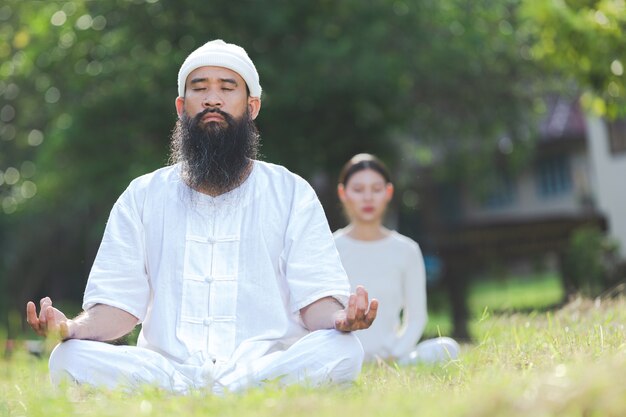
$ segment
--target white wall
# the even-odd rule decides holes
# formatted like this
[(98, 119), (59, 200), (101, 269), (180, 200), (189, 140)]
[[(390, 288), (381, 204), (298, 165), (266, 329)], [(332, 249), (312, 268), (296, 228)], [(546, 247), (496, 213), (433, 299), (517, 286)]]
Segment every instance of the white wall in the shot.
[(602, 119), (592, 116), (586, 116), (588, 146), (590, 153), (592, 172), (592, 193), (599, 209), (607, 218), (609, 225), (609, 234), (620, 243), (620, 256), (626, 260), (626, 153), (612, 155), (610, 151), (607, 126)]
[(583, 195), (589, 194), (591, 170), (588, 158), (584, 149), (570, 152), (569, 161), (573, 184), (571, 192), (549, 197), (541, 196), (537, 190), (534, 170), (529, 169), (521, 173), (515, 180), (515, 197), (511, 204), (500, 207), (486, 207), (478, 203), (476, 199), (467, 193), (463, 196), (465, 217), (469, 220), (482, 220), (504, 218), (529, 218), (557, 214), (577, 214), (584, 210), (582, 199)]

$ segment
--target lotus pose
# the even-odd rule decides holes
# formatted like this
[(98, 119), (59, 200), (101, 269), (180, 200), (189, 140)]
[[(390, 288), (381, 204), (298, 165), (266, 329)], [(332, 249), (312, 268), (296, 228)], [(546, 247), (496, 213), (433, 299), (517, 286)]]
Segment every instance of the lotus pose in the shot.
[(376, 321), (369, 329), (357, 334), (364, 348), (366, 360), (395, 360), (402, 364), (443, 361), (456, 358), (459, 352), (459, 346), (452, 338), (442, 337), (418, 343), (427, 321), (426, 285), (424, 261), (418, 244), (409, 238), (382, 226), (383, 215), (393, 195), (393, 188), (388, 171), (381, 161), (369, 154), (360, 154), (352, 158), (341, 171), (338, 187), (339, 197), (350, 220), (349, 226), (335, 232), (334, 236), (344, 267), (354, 288), (364, 284), (381, 303)]
[[(299, 382), (314, 384), (353, 381), (359, 374), (363, 357), (362, 345), (352, 331), (368, 327), (374, 321), (378, 304), (360, 287), (352, 294), (320, 202), (309, 184), (283, 167), (256, 160), (259, 135), (254, 122), (261, 108), (261, 88), (256, 68), (244, 49), (217, 39), (198, 48), (185, 59), (178, 74), (177, 121), (171, 139), (171, 165), (134, 179), (113, 206), (99, 250), (88, 278), (81, 315), (69, 320), (47, 297), (41, 300), (39, 313), (34, 302), (27, 303), (27, 320), (39, 335), (58, 334), (62, 341), (51, 354), (49, 368), (54, 384), (66, 378), (81, 384), (132, 388), (148, 383), (177, 393), (203, 388), (214, 392), (235, 391), (270, 380), (285, 384)], [(136, 346), (116, 346), (104, 343), (130, 332), (139, 322), (143, 325)]]

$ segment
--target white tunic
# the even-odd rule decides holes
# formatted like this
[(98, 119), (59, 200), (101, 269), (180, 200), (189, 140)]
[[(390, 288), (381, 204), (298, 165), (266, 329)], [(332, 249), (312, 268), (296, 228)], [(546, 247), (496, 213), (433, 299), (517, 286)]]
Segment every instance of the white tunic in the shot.
[[(356, 333), (362, 343), (367, 361), (377, 357), (386, 358), (390, 357), (401, 358), (411, 353), (421, 336), (427, 320), (426, 285), (424, 261), (418, 243), (394, 231), (388, 237), (375, 241), (363, 241), (350, 238), (344, 229), (339, 229), (334, 235), (338, 251), (352, 286), (362, 285), (367, 289), (370, 296), (378, 299), (380, 303), (377, 317), (370, 328)], [(401, 320), (399, 315), (403, 311)]]
[(136, 316), (143, 324), (137, 345), (153, 350), (177, 363), (194, 366), (211, 366), (211, 378), (233, 371), (233, 367), (249, 362), (275, 351), (283, 350), (308, 333), (299, 316), (300, 309), (323, 297), (335, 296), (344, 302), (349, 293), (349, 285), (333, 241), (323, 210), (315, 193), (306, 181), (280, 166), (256, 161), (248, 180), (235, 190), (215, 198), (193, 191), (181, 182), (178, 166), (163, 168), (134, 180), (113, 207), (100, 248), (90, 274), (84, 297), (84, 310), (98, 303), (115, 306)]

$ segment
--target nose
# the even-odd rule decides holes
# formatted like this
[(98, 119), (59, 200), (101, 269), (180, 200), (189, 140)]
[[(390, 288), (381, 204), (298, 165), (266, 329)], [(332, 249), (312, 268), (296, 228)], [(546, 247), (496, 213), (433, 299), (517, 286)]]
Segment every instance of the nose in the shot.
[(220, 95), (218, 94), (214, 91), (208, 91), (206, 95), (203, 100), (203, 107), (206, 108), (219, 108), (223, 105), (223, 101)]

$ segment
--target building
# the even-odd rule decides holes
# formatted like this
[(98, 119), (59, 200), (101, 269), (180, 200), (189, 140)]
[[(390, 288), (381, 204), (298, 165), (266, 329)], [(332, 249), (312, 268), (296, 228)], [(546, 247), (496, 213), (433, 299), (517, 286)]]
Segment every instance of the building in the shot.
[[(539, 126), (539, 137), (531, 159), (523, 170), (508, 174), (504, 164), (500, 173), (490, 179), (488, 191), (478, 196), (466, 182), (452, 186), (438, 183), (429, 177), (428, 171), (422, 172), (417, 192), (421, 197), (419, 230), (415, 235), (426, 254), (441, 259), (442, 278), (449, 293), (456, 338), (467, 337), (467, 310), (465, 297), (471, 277), (495, 264), (509, 268), (513, 266), (529, 266), (541, 261), (560, 269), (573, 232), (584, 226), (599, 227), (618, 243), (620, 259), (626, 260), (626, 121), (609, 122), (585, 114), (576, 101), (558, 98), (548, 102), (547, 116)], [(561, 276), (566, 292), (576, 291), (572, 281), (562, 272)], [(401, 217), (402, 229), (411, 229), (410, 220), (416, 216)], [(507, 142), (502, 147), (506, 152)]]
[(472, 224), (476, 223), (500, 221), (544, 221), (551, 218), (585, 218), (596, 215), (605, 218), (608, 235), (618, 243), (621, 258), (626, 259), (626, 121), (607, 122), (600, 118), (584, 114), (577, 103), (560, 98), (550, 102), (546, 119), (540, 124), (540, 134), (534, 156), (526, 169), (514, 176), (502, 175), (495, 179), (493, 189), (482, 198), (476, 198), (466, 190), (462, 190), (460, 213), (464, 222)]
[(619, 243), (619, 252), (622, 259), (626, 259), (626, 119), (608, 122), (596, 117), (588, 116), (586, 120), (587, 144), (587, 156), (591, 174), (591, 194), (595, 209), (604, 214), (607, 220), (609, 235)]

